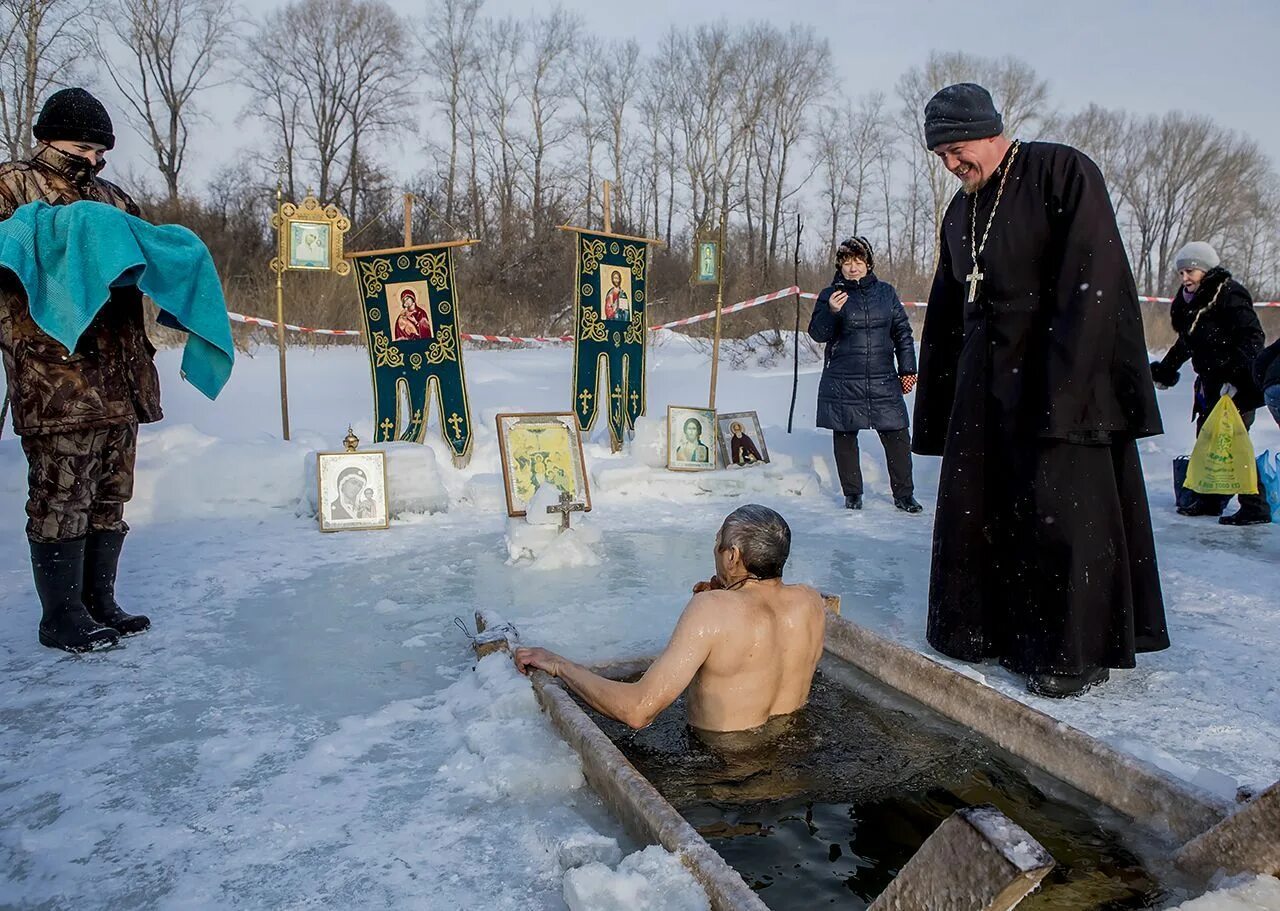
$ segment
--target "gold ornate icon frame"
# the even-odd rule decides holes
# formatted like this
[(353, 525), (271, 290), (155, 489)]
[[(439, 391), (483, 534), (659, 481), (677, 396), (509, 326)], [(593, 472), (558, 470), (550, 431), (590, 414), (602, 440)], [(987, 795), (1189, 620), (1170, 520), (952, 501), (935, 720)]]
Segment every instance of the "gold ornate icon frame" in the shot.
[[(278, 252), (269, 265), (277, 273), (292, 271), (322, 272), (331, 271), (342, 277), (351, 273), (351, 263), (344, 258), (344, 246), (345, 234), (350, 228), (350, 220), (334, 205), (323, 206), (309, 191), (302, 204), (282, 203), (277, 213), (272, 215), (271, 226), (278, 234)], [(328, 226), (328, 265), (320, 266), (295, 264), (292, 260), (290, 248), (294, 224)]]

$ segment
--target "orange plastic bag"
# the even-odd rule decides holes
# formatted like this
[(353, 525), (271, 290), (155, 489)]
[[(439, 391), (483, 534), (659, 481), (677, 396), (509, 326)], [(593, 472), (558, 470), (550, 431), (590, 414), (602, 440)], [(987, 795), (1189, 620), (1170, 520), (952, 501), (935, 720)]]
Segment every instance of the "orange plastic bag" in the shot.
[(1184, 486), (1199, 493), (1229, 495), (1258, 493), (1257, 472), (1253, 448), (1239, 411), (1230, 397), (1224, 395), (1219, 399), (1202, 428), (1192, 452)]

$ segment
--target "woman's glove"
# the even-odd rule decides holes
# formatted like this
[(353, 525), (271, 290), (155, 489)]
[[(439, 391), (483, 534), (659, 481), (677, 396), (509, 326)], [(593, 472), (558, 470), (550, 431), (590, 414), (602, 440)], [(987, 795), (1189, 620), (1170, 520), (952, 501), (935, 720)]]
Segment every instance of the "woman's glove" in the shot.
[(1151, 362), (1150, 366), (1152, 379), (1156, 386), (1161, 389), (1167, 389), (1177, 384), (1179, 377), (1179, 373), (1177, 370), (1167, 367), (1161, 362)]
[(1224, 383), (1220, 388), (1219, 395), (1234, 399), (1239, 390), (1232, 383)]
[(917, 375), (914, 374), (900, 376), (901, 387), (904, 396), (910, 393), (915, 387), (917, 383)]

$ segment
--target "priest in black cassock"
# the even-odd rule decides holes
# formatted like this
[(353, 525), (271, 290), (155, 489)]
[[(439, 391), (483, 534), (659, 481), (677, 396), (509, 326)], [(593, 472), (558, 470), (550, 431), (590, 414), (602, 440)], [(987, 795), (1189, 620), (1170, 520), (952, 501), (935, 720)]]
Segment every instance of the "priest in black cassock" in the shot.
[(1029, 691), (1046, 696), (1073, 696), (1109, 678), (1108, 668), (1134, 667), (1136, 653), (1169, 647), (1148, 504), (1136, 440), (1163, 432), (1148, 364), (1135, 282), (1101, 172), (1087, 156), (1069, 146), (1008, 140), (989, 92), (972, 83), (942, 89), (926, 106), (926, 143), (962, 185), (944, 214), (938, 263), (923, 330), (913, 449), (920, 455), (942, 455), (929, 596), (928, 641), (953, 659), (978, 662), (991, 658), (1027, 678)]

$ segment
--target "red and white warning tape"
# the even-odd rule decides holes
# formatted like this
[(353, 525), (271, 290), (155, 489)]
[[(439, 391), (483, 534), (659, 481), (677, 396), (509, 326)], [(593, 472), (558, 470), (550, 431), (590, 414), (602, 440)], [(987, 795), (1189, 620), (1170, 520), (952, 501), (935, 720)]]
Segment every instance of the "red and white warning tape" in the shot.
[[(286, 323), (284, 328), (289, 331), (331, 336), (360, 336), (359, 330), (319, 329), (292, 325)], [(267, 319), (247, 316), (232, 312), (228, 312), (228, 317), (235, 322), (269, 328), (275, 328), (277, 323)]]
[[(798, 286), (791, 286), (770, 293), (722, 307), (722, 315), (742, 311), (797, 294), (803, 299), (814, 300), (819, 296), (811, 292), (799, 292)], [(463, 334), (462, 339), (470, 341), (513, 344), (570, 342), (574, 340), (574, 336), (534, 337), (517, 337), (477, 334)], [(716, 313), (712, 311), (650, 327), (650, 331), (669, 330), (713, 319)], [(285, 324), (285, 330), (318, 335), (352, 337), (362, 334), (357, 330), (319, 329)], [(236, 322), (268, 328), (275, 328), (277, 324), (271, 320), (228, 312), (230, 319)], [(1171, 303), (1173, 299), (1143, 296), (1138, 299), (1145, 303)], [(1260, 308), (1280, 308), (1280, 301), (1255, 302), (1254, 306)], [(904, 306), (924, 308), (927, 302), (907, 301)]]

